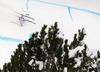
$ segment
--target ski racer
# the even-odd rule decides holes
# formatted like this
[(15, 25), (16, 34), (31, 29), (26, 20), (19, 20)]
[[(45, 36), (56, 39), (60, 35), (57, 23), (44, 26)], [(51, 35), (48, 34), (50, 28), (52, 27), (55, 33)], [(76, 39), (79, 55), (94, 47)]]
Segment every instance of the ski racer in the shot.
[(26, 16), (29, 16), (29, 14), (24, 14), (26, 15), (21, 14), (21, 17), (20, 15), (19, 20), (22, 27), (23, 25), (21, 24), (25, 21), (24, 17)]

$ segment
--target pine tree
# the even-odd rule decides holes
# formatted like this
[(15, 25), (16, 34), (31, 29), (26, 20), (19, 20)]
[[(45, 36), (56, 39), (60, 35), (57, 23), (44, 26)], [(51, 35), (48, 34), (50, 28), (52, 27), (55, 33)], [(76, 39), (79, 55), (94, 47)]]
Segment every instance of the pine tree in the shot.
[[(17, 49), (14, 51), (14, 55), (11, 55), (11, 62), (7, 63), (4, 64), (3, 69), (4, 70), (0, 70), (0, 71), (7, 72), (64, 72), (64, 68), (67, 68), (67, 72), (89, 72), (96, 71), (96, 68), (91, 65), (95, 62), (96, 62), (97, 57), (92, 58), (89, 56), (87, 54), (88, 47), (87, 46), (83, 41), (84, 38), (86, 34), (84, 31), (84, 27), (82, 30), (78, 30), (78, 34), (74, 34), (73, 40), (69, 45), (68, 43), (68, 39), (63, 39), (63, 38), (59, 36), (60, 32), (59, 27), (58, 29), (57, 21), (56, 23), (55, 21), (54, 26), (52, 25), (49, 29), (48, 27), (48, 32), (46, 31), (47, 27), (47, 25), (44, 25), (41, 30), (40, 32), (33, 33), (31, 38), (29, 38), (29, 40), (24, 42), (24, 44), (19, 44)], [(43, 62), (43, 68), (41, 69), (39, 69), (40, 65), (36, 63), (39, 61)], [(81, 62), (79, 66), (77, 66), (77, 62), (76, 59), (80, 59)], [(77, 50), (72, 57), (69, 54), (75, 50)], [(83, 47), (83, 49), (81, 51), (76, 49), (78, 49), (78, 47)], [(98, 53), (98, 58), (99, 56), (99, 51)]]

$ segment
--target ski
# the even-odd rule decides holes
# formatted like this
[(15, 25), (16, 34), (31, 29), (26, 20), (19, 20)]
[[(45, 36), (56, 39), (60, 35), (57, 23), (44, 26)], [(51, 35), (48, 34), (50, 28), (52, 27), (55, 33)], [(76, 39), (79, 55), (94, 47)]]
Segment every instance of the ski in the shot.
[(36, 23), (25, 19), (25, 21), (27, 21), (33, 24), (37, 24)]
[(19, 25), (19, 26), (23, 27), (22, 23), (21, 25), (15, 22), (11, 21), (9, 22), (12, 23)]
[(24, 16), (33, 20), (35, 19), (28, 16)]
[(24, 11), (27, 15), (28, 13), (22, 8), (21, 7), (22, 11)]
[[(33, 18), (28, 16), (24, 16), (33, 20), (35, 19)], [(23, 14), (16, 12), (18, 14), (23, 15), (25, 14)]]

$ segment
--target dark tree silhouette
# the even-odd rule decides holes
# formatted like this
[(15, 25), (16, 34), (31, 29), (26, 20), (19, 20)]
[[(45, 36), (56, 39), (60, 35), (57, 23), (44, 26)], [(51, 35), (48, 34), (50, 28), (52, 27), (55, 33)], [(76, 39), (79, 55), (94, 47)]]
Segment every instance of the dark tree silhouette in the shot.
[[(17, 49), (15, 50), (13, 55), (11, 55), (11, 62), (7, 63), (5, 63), (2, 70), (0, 70), (0, 72), (64, 72), (64, 69), (67, 68), (67, 72), (90, 72), (94, 71), (96, 72), (96, 67), (93, 67), (92, 63), (96, 62), (97, 57), (100, 57), (100, 52), (98, 52), (98, 56), (93, 58), (90, 57), (92, 56), (88, 56), (87, 53), (88, 48), (86, 44), (83, 42), (84, 36), (85, 38), (86, 33), (84, 33), (84, 27), (82, 30), (78, 30), (78, 34), (74, 34), (73, 40), (69, 45), (68, 43), (68, 39), (64, 39), (59, 36), (60, 32), (56, 21), (54, 24), (55, 25), (48, 28), (48, 32), (45, 30), (47, 29), (47, 25), (44, 25), (41, 30), (39, 34), (39, 32), (33, 33), (31, 38), (29, 38), (29, 40), (24, 42), (24, 44), (19, 44)], [(40, 61), (43, 62), (43, 66), (41, 70), (39, 64), (36, 63)], [(69, 53), (73, 52), (73, 50), (77, 50), (74, 54), (74, 56), (70, 57)], [(77, 63), (76, 59), (80, 59), (80, 64), (77, 66), (78, 61)], [(79, 47), (83, 47), (83, 49), (79, 50), (76, 49)]]

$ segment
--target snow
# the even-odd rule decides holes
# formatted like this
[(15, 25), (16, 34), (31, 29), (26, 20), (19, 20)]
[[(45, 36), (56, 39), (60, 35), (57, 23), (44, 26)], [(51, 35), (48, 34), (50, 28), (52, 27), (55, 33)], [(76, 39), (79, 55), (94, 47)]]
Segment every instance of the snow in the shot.
[(32, 65), (32, 63), (35, 61), (33, 59), (27, 64)]
[[(100, 23), (100, 14), (99, 16), (100, 10), (100, 0), (0, 0), (0, 37), (1, 36), (4, 36), (9, 38), (13, 38), (21, 40), (28, 40), (30, 36), (33, 32), (40, 31), (42, 26), (45, 24), (49, 25), (47, 26), (53, 25), (56, 20), (58, 22), (58, 26), (63, 34), (64, 34), (63, 38), (67, 38), (69, 41), (69, 43), (74, 39), (72, 38), (75, 33), (77, 33), (78, 29), (86, 28), (85, 29), (87, 34), (84, 40), (84, 41), (88, 46), (89, 49), (91, 49), (92, 53), (97, 53), (94, 51), (99, 50), (100, 46), (99, 44), (100, 38)], [(3, 39), (0, 38), (0, 68), (2, 68), (2, 66), (5, 62), (9, 62), (11, 56), (10, 56), (17, 47), (18, 44), (24, 42), (19, 42)], [(23, 9), (29, 13), (31, 17), (32, 17), (36, 20), (33, 21), (37, 23), (35, 24), (37, 25), (31, 24), (28, 22), (24, 22), (23, 27), (18, 26), (17, 24), (11, 23), (11, 21), (19, 23), (17, 15), (19, 15), (14, 12), (17, 12), (25, 14), (25, 12), (21, 9)], [(93, 11), (98, 13), (99, 14), (92, 13), (88, 11)], [(74, 55), (74, 51), (72, 55), (73, 57)], [(71, 58), (71, 53), (69, 53), (69, 54)], [(68, 9), (67, 5), (68, 7), (69, 5), (69, 10)], [(51, 5), (54, 4), (56, 5)], [(75, 8), (70, 8), (73, 7)], [(79, 11), (78, 9), (79, 7)], [(68, 11), (70, 10), (70, 12)], [(72, 20), (71, 18), (72, 16)], [(83, 10), (80, 10), (81, 9)]]
[[(39, 65), (39, 70), (42, 70), (43, 68), (43, 62), (41, 61), (36, 61), (36, 64)], [(33, 65), (34, 60), (33, 59), (27, 64), (32, 65)]]
[(57, 62), (57, 58), (55, 56), (55, 65)]
[[(43, 68), (43, 62), (41, 61), (36, 61), (36, 64), (39, 65), (39, 70), (42, 70)], [(27, 64), (32, 65), (33, 65), (34, 60), (33, 59)]]
[(69, 51), (69, 58), (70, 58), (74, 57), (78, 50), (80, 52), (84, 49), (83, 45), (82, 47), (78, 47), (74, 49), (70, 50)]
[(39, 70), (42, 70), (43, 68), (43, 62), (41, 61), (36, 61), (36, 64), (39, 64)]
[(65, 67), (64, 70), (64, 72), (67, 72), (67, 67)]
[(82, 57), (81, 59), (81, 57), (79, 58), (75, 58), (76, 63), (77, 62), (74, 67), (76, 67), (74, 68), (80, 67)]

